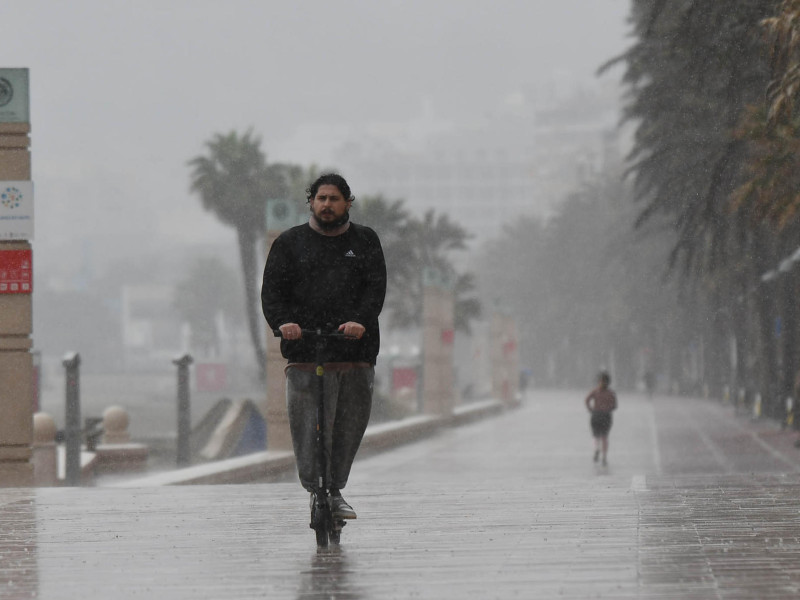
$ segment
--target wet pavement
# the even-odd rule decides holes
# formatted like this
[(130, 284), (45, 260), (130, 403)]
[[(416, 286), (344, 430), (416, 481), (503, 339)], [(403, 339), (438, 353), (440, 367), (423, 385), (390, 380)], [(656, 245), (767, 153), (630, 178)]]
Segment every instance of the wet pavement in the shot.
[(289, 599), (462, 598), (792, 598), (800, 596), (800, 450), (793, 448), (794, 436), (767, 422), (754, 422), (713, 401), (622, 394), (612, 433), (608, 468), (592, 463), (592, 442), (581, 393), (535, 392), (519, 408), (473, 424), (444, 430), (429, 439), (357, 461), (345, 494), (360, 516), (345, 528), (340, 548), (319, 552), (307, 523), (307, 497), (295, 483), (212, 486), (0, 490), (0, 598), (72, 599), (77, 598), (285, 598)]

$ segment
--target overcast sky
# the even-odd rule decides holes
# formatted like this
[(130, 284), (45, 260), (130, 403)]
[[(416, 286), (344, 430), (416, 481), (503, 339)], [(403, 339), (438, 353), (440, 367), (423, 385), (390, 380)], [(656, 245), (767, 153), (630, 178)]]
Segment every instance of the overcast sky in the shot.
[(360, 126), (372, 122), (401, 122), (418, 117), (425, 107), (442, 117), (464, 119), (487, 112), (510, 96), (556, 74), (580, 81), (593, 79), (597, 67), (629, 46), (628, 0), (375, 0), (371, 1), (97, 0), (58, 2), (39, 0), (3, 0), (0, 4), (0, 67), (30, 68), (33, 169), (37, 204), (35, 247), (60, 249), (55, 263), (93, 227), (133, 237), (162, 234), (180, 241), (228, 234), (200, 209), (198, 200), (189, 196), (187, 160), (203, 151), (202, 143), (214, 133), (252, 127), (261, 136), (269, 161), (328, 162), (333, 141), (299, 135), (311, 125)]

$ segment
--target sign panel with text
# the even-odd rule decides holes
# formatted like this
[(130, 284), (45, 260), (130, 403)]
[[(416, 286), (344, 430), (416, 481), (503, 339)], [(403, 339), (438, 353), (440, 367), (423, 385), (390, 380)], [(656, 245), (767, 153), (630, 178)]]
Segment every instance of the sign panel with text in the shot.
[(20, 250), (0, 250), (0, 294), (12, 294), (31, 293), (33, 280), (32, 273), (32, 252), (29, 248)]
[(0, 240), (32, 240), (34, 231), (33, 183), (29, 181), (0, 181)]

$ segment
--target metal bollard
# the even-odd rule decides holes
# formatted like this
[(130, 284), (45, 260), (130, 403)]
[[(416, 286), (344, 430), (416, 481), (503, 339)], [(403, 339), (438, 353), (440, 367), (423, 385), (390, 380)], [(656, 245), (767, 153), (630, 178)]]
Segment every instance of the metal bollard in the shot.
[(177, 464), (180, 466), (190, 464), (190, 439), (191, 423), (190, 408), (189, 385), (189, 366), (194, 361), (188, 353), (172, 361), (178, 367), (177, 382)]
[(65, 434), (66, 466), (66, 486), (80, 486), (81, 474), (81, 452), (82, 438), (80, 408), (79, 377), (80, 355), (75, 352), (64, 354), (62, 363), (66, 371), (66, 387)]

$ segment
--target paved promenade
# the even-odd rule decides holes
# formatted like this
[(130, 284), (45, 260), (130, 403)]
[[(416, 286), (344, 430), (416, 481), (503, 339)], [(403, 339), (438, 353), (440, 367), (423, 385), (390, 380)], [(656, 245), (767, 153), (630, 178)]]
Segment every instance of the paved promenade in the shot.
[(520, 408), (480, 422), (442, 431), (431, 438), (358, 461), (345, 494), (360, 516), (345, 528), (340, 549), (317, 552), (307, 521), (307, 495), (294, 483), (118, 489), (114, 488), (0, 490), (0, 598), (85, 599), (105, 598), (206, 599), (245, 598), (295, 599), (466, 598), (713, 598), (795, 598), (800, 596), (800, 450), (793, 448), (793, 436), (769, 423), (755, 423), (712, 401), (621, 394), (612, 434), (608, 468), (595, 465), (582, 393), (534, 392)]

